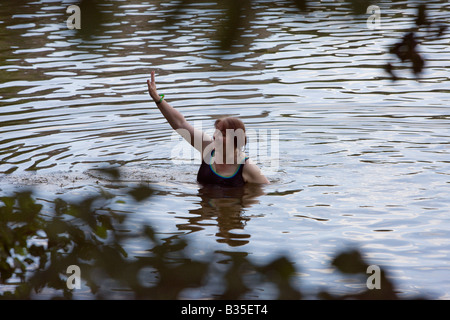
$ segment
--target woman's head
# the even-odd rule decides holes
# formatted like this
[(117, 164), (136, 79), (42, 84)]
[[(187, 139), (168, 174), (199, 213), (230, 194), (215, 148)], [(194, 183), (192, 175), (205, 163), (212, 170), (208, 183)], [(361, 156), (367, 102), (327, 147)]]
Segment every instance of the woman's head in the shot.
[(245, 134), (245, 126), (243, 122), (239, 119), (234, 117), (228, 117), (224, 118), (218, 119), (215, 122), (216, 131), (214, 135), (214, 140), (218, 143), (223, 142), (225, 151), (225, 145), (229, 143), (233, 143), (233, 150), (241, 150), (245, 146), (247, 142), (247, 138)]

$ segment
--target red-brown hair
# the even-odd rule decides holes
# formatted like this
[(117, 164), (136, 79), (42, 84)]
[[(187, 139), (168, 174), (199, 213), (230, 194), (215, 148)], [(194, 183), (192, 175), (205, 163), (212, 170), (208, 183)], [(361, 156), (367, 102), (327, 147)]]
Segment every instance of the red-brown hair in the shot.
[(236, 130), (241, 129), (243, 132), (245, 136), (244, 137), (244, 145), (240, 146), (238, 146), (238, 139), (235, 135), (234, 140), (234, 149), (236, 149), (246, 145), (247, 141), (247, 138), (245, 134), (245, 126), (243, 122), (239, 119), (235, 117), (226, 117), (224, 118), (218, 119), (216, 120), (214, 125), (216, 129), (220, 130), (221, 132), (226, 133), (227, 128), (228, 129), (232, 129), (236, 131)]

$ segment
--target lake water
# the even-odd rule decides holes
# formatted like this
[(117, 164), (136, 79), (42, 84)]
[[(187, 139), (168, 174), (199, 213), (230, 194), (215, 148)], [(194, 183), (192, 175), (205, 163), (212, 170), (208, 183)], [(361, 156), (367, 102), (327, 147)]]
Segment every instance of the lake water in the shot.
[[(8, 1), (0, 3), (0, 193), (6, 194), (22, 186), (38, 186), (39, 198), (49, 200), (57, 196), (75, 197), (103, 188), (120, 195), (120, 191), (109, 187), (108, 180), (92, 169), (113, 165), (121, 168), (126, 183), (148, 183), (158, 191), (154, 197), (138, 206), (130, 203), (118, 204), (118, 210), (130, 212), (132, 224), (152, 223), (163, 238), (184, 235), (191, 241), (191, 255), (201, 257), (205, 252), (242, 253), (257, 262), (263, 262), (279, 254), (285, 254), (296, 263), (301, 273), (300, 281), (312, 291), (325, 286), (337, 292), (350, 292), (360, 286), (333, 271), (329, 263), (339, 251), (349, 247), (358, 247), (368, 262), (384, 269), (397, 285), (400, 296), (406, 298), (421, 294), (436, 299), (450, 299), (450, 37), (448, 32), (439, 39), (428, 38), (419, 46), (427, 67), (417, 80), (406, 65), (400, 65), (386, 47), (397, 42), (413, 24), (416, 1), (379, 1), (381, 12), (381, 30), (370, 30), (365, 23), (369, 15), (351, 16), (338, 0), (317, 3), (313, 12), (301, 16), (287, 1), (253, 1), (254, 15), (242, 35), (243, 41), (230, 52), (220, 52), (213, 31), (223, 11), (212, 3), (201, 1), (188, 5), (170, 25), (160, 25), (178, 1), (112, 1), (101, 8), (108, 17), (102, 32), (90, 40), (82, 40), (77, 32), (66, 27), (68, 1)], [(146, 83), (151, 70), (155, 70), (158, 91), (194, 125), (210, 131), (216, 118), (230, 115), (240, 117), (255, 136), (247, 151), (272, 183), (259, 190), (249, 189), (234, 198), (223, 198), (203, 192), (196, 182), (199, 161), (174, 133), (148, 95)], [(427, 1), (430, 17), (441, 22), (450, 21), (449, 1)], [(397, 66), (398, 81), (392, 82), (382, 67), (388, 60)], [(147, 249), (135, 243), (128, 249), (137, 254)], [(186, 297), (203, 298), (200, 292), (186, 292)], [(270, 290), (258, 297), (270, 298)]]

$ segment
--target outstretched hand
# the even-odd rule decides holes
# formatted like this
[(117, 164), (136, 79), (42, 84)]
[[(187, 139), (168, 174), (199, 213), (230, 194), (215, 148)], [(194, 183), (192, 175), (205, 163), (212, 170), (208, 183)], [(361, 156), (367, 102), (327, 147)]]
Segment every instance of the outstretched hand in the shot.
[(160, 98), (157, 92), (155, 81), (155, 71), (152, 71), (151, 74), (151, 80), (147, 80), (148, 90), (150, 95), (154, 101), (159, 101)]

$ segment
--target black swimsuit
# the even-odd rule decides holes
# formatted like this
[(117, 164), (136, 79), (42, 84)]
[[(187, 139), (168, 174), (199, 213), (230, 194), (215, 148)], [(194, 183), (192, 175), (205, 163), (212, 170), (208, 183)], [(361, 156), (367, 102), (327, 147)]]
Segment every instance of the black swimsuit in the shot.
[[(197, 175), (197, 181), (203, 185), (216, 185), (226, 187), (237, 187), (244, 186), (245, 182), (242, 176), (243, 168), (248, 158), (246, 156), (244, 163), (241, 163), (235, 173), (229, 177), (223, 176), (214, 171), (211, 165), (205, 162), (202, 157), (202, 162)], [(214, 149), (211, 153), (211, 157), (209, 162), (211, 163), (211, 159), (214, 154)]]

